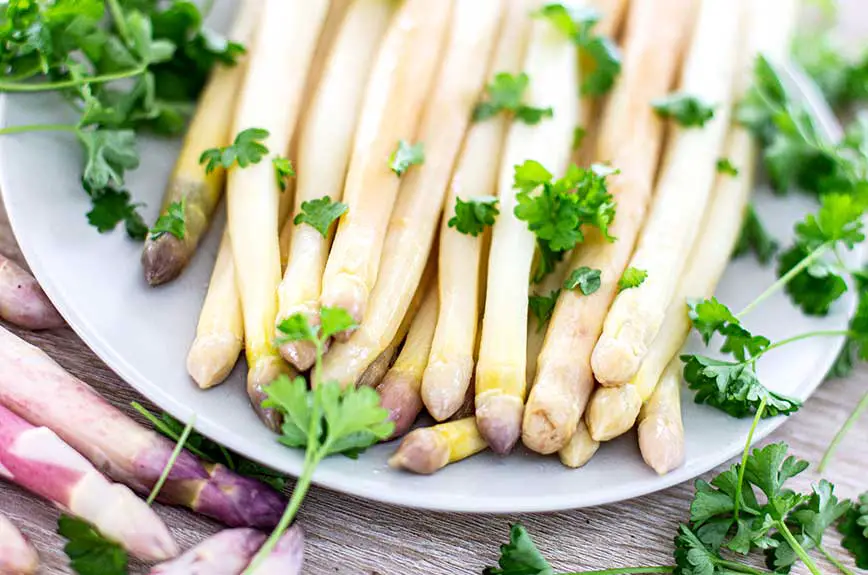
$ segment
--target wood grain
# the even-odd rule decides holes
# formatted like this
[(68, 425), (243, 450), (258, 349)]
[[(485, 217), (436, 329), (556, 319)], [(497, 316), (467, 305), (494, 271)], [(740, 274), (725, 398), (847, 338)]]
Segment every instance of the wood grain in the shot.
[[(563, 572), (637, 565), (671, 564), (672, 541), (677, 523), (686, 519), (693, 486), (684, 484), (659, 493), (631, 501), (589, 509), (534, 515), (486, 516), (422, 512), (372, 503), (314, 487), (299, 517), (308, 537), (305, 572), (310, 574), (431, 575), (476, 574), (497, 559), (498, 545), (506, 540), (509, 522), (524, 522), (547, 557)], [(868, 367), (863, 366), (849, 379), (826, 382), (804, 408), (769, 439), (788, 442), (796, 455), (816, 464), (830, 440), (868, 386)], [(40, 347), (72, 373), (91, 384), (115, 405), (129, 412), (130, 400), (142, 401), (68, 329), (42, 334), (19, 334)], [(0, 508), (36, 543), (42, 559), (41, 575), (68, 573), (61, 540), (54, 532), (59, 511), (12, 486), (0, 483)], [(825, 477), (835, 483), (840, 496), (851, 497), (868, 488), (868, 447), (868, 418), (863, 418), (846, 438)], [(180, 509), (157, 507), (184, 549), (217, 530), (218, 525)], [(843, 0), (842, 33), (852, 38), (863, 37), (868, 31), (864, 0)], [(0, 208), (0, 250), (23, 263), (3, 213)], [(805, 489), (819, 478), (813, 470), (795, 480), (795, 487)], [(145, 573), (143, 565), (133, 564), (131, 573)], [(836, 535), (830, 548), (840, 556)], [(824, 572), (833, 573), (831, 566), (822, 564)]]

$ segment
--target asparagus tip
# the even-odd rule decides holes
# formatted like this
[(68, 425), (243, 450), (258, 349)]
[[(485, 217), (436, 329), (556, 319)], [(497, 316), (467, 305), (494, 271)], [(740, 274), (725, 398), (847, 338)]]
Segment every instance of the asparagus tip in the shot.
[(465, 392), (468, 388), (472, 374), (473, 365), (472, 358), (468, 365), (462, 365), (456, 362), (444, 363), (435, 365), (431, 364), (426, 368), (423, 386), (421, 392), (423, 401), (427, 410), (437, 421), (442, 422), (454, 415), (461, 407), (465, 399)]
[(488, 396), (478, 396), (476, 402), (476, 417), (478, 430), (493, 451), (504, 456), (510, 452), (520, 437), (523, 411), (524, 405), (520, 398), (507, 395), (492, 395)]
[(270, 384), (281, 375), (288, 372), (288, 367), (279, 356), (270, 356), (261, 359), (251, 366), (248, 374), (247, 387), (248, 394), (252, 407), (262, 422), (270, 429), (275, 432), (279, 431), (282, 423), (282, 419), (276, 410), (263, 407), (263, 403), (267, 398), (264, 388)]
[(640, 450), (644, 461), (661, 476), (666, 474), (682, 465), (684, 461), (684, 443), (683, 428), (679, 421), (675, 421), (668, 418), (650, 417), (643, 420), (640, 424), (638, 433)]
[(437, 433), (426, 428), (413, 431), (406, 436), (393, 456), (389, 459), (388, 463), (392, 468), (403, 469), (420, 474), (431, 474), (447, 465), (449, 457), (448, 448)]
[(565, 446), (558, 452), (560, 460), (565, 466), (572, 468), (579, 468), (585, 465), (599, 449), (600, 443), (591, 437), (584, 423), (580, 421), (576, 431)]
[(615, 338), (605, 336), (600, 338), (593, 351), (591, 359), (591, 365), (596, 379), (602, 387), (619, 386), (627, 383), (636, 375), (645, 352), (637, 350), (625, 342)]
[(415, 421), (422, 409), (422, 403), (419, 393), (419, 381), (412, 376), (398, 373), (389, 372), (377, 389), (381, 397), (381, 406), (389, 411), (389, 416), (395, 425), (395, 431), (389, 439), (393, 439), (405, 435)]
[(597, 441), (609, 441), (629, 431), (633, 426), (639, 414), (642, 404), (642, 400), (635, 385), (628, 385), (607, 388), (603, 387), (597, 389), (589, 404), (586, 420), (591, 436)]
[(179, 276), (189, 261), (189, 253), (185, 241), (167, 233), (153, 240), (149, 238), (146, 242), (142, 255), (142, 262), (145, 278), (150, 286), (158, 286), (170, 282)]
[(226, 379), (234, 367), (243, 347), (243, 342), (232, 333), (210, 335), (196, 338), (188, 354), (187, 363), (188, 373), (201, 389), (208, 389), (220, 383)]
[(316, 348), (311, 342), (305, 341), (294, 341), (282, 344), (279, 348), (280, 355), (289, 363), (300, 371), (306, 371), (313, 367), (316, 357)]

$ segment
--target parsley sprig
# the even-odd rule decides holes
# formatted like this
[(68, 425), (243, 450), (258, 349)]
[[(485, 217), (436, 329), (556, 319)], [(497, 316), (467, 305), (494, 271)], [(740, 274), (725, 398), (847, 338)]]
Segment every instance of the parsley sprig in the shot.
[(530, 125), (538, 124), (541, 120), (553, 117), (553, 111), (551, 107), (544, 108), (529, 106), (524, 103), (524, 97), (530, 83), (530, 78), (525, 72), (514, 75), (506, 72), (496, 73), (491, 83), (486, 86), (484, 99), (475, 106), (472, 115), (472, 121), (477, 122), (483, 121), (502, 113), (509, 113), (517, 120)]
[(671, 118), (681, 126), (686, 128), (697, 127), (701, 128), (714, 117), (714, 107), (695, 96), (682, 93), (675, 93), (652, 102), (653, 109), (661, 118)]
[(170, 234), (180, 240), (185, 239), (186, 233), (186, 196), (179, 202), (174, 202), (170, 204), (166, 212), (159, 217), (150, 231), (150, 240), (156, 240), (166, 234)]
[(398, 177), (402, 177), (411, 166), (423, 164), (425, 160), (424, 145), (420, 143), (411, 144), (405, 140), (400, 140), (397, 144), (396, 148), (388, 159), (389, 163), (389, 167)]
[(349, 210), (349, 206), (345, 203), (332, 201), (329, 196), (323, 196), (325, 197), (306, 201), (301, 203), (301, 212), (295, 216), (293, 223), (296, 225), (307, 224), (314, 228), (325, 238), (327, 238), (330, 226)]
[(498, 205), (498, 198), (490, 196), (473, 197), (465, 201), (457, 197), (453, 217), (449, 219), (447, 223), (448, 227), (456, 229), (458, 232), (476, 237), (484, 231), (485, 227), (493, 226), (496, 218), (499, 214)]
[(243, 130), (237, 134), (232, 144), (228, 146), (209, 149), (203, 152), (198, 163), (205, 165), (205, 171), (208, 175), (219, 168), (228, 170), (237, 164), (241, 169), (253, 164), (258, 164), (269, 152), (268, 147), (263, 143), (270, 135), (268, 130), (253, 127)]
[(86, 521), (63, 514), (58, 520), (58, 534), (67, 540), (63, 550), (70, 560), (70, 567), (80, 575), (127, 575), (129, 556), (120, 544), (108, 540)]

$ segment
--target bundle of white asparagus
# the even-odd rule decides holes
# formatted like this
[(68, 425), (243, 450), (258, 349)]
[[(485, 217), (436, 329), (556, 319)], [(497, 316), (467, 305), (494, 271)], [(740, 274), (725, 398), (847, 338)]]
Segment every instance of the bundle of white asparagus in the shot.
[[(224, 146), (245, 129), (263, 128), (263, 162), (229, 165), (217, 175), (186, 176), (187, 154), (182, 155), (176, 172), (216, 199), (226, 183), (228, 223), (186, 367), (202, 389), (222, 383), (245, 348), (251, 404), (266, 425), (277, 430), (279, 417), (262, 407), (263, 388), (280, 374), (312, 369), (317, 352), (309, 342), (280, 342), (283, 324), (298, 313), (315, 325), (321, 306), (346, 308), (358, 325), (326, 346), (317, 380), (376, 387), (396, 424), (396, 437), (407, 433), (424, 410), (440, 424), (408, 433), (391, 463), (425, 474), (490, 447), (499, 455), (510, 452), (518, 440), (541, 454), (557, 453), (569, 468), (586, 464), (600, 445), (639, 424), (639, 443), (647, 463), (662, 474), (680, 465), (683, 456), (678, 353), (689, 331), (685, 299), (712, 294), (730, 254), (752, 184), (756, 151), (749, 137), (730, 117), (746, 88), (757, 53), (784, 54), (798, 0), (587, 0), (569, 5), (533, 0), (407, 0), (262, 0), (245, 6), (237, 34), (252, 34), (244, 67), (215, 73), (198, 114), (222, 118), (208, 130), (194, 121), (185, 149)], [(662, 118), (651, 103), (676, 92), (709, 104), (714, 114), (700, 127)], [(594, 216), (561, 219), (559, 203), (597, 198)], [(583, 90), (614, 67), (611, 95), (595, 99)], [(715, 173), (721, 156), (739, 165), (739, 177)], [(285, 186), (279, 164), (292, 155), (295, 181)], [(645, 279), (623, 290), (622, 275), (642, 271)], [(530, 318), (533, 299), (548, 301), (548, 312)], [(214, 102), (234, 103), (234, 115), (213, 113)], [(577, 127), (588, 134), (580, 151), (573, 145)], [(571, 167), (574, 156), (596, 164)]]

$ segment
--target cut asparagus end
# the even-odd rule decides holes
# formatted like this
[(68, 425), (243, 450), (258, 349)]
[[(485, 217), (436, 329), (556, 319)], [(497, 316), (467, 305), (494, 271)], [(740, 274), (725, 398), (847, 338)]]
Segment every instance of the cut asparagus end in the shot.
[(146, 242), (142, 255), (142, 263), (146, 280), (150, 286), (158, 286), (176, 279), (187, 265), (192, 254), (187, 242), (171, 234), (166, 233), (154, 240), (149, 238)]
[(474, 364), (472, 357), (453, 357), (444, 362), (429, 363), (425, 371), (421, 389), (422, 399), (428, 412), (438, 421), (444, 421), (454, 415), (462, 407), (471, 380)]
[(684, 439), (682, 423), (680, 417), (676, 418), (664, 417), (659, 414), (646, 418), (638, 425), (638, 434), (640, 450), (644, 461), (660, 475), (664, 475), (681, 466), (684, 461)]
[(251, 571), (251, 575), (298, 575), (302, 572), (304, 549), (304, 535), (300, 526), (296, 524), (282, 536), (272, 551), (261, 564)]
[(510, 452), (520, 437), (524, 405), (521, 399), (515, 396), (502, 394), (497, 390), (493, 390), (476, 396), (476, 423), (480, 434), (494, 452), (504, 456)]
[(420, 474), (431, 474), (446, 466), (449, 462), (449, 447), (447, 441), (441, 435), (429, 428), (415, 430), (406, 436), (396, 452), (388, 461), (390, 466), (397, 469), (402, 469)]
[(558, 452), (560, 460), (565, 466), (572, 468), (579, 468), (585, 465), (599, 449), (600, 443), (592, 438), (584, 422), (580, 421), (575, 432), (566, 445)]
[(524, 414), (522, 429), (522, 442), (529, 448), (537, 453), (548, 454), (557, 452), (566, 445), (575, 431), (575, 427), (580, 417), (578, 407), (575, 402), (559, 393), (559, 388), (548, 386), (540, 386), (534, 394), (534, 401), (529, 402)]
[(266, 355), (254, 361), (248, 372), (247, 391), (252, 407), (262, 422), (270, 429), (275, 432), (279, 432), (282, 421), (279, 412), (271, 408), (265, 408), (262, 404), (267, 398), (264, 388), (268, 386), (281, 375), (290, 373), (289, 367), (285, 364), (280, 356), (274, 355)]
[(187, 358), (187, 369), (189, 374), (201, 389), (208, 389), (224, 381), (231, 372), (236, 364), (244, 343), (231, 333), (211, 334), (195, 338)]
[(381, 406), (389, 411), (389, 417), (395, 424), (395, 431), (389, 439), (400, 437), (407, 433), (421, 411), (423, 406), (419, 391), (419, 384), (411, 375), (393, 372), (388, 373), (378, 388), (381, 399)]
[(590, 401), (586, 417), (587, 424), (592, 437), (598, 441), (609, 441), (629, 431), (635, 423), (643, 403), (636, 386), (627, 384), (622, 386), (607, 388), (602, 387), (597, 389)]
[(64, 321), (53, 306), (36, 281), (29, 273), (6, 257), (0, 255), (0, 318), (25, 329), (38, 330), (58, 328), (64, 326)]
[(247, 528), (241, 528), (221, 531), (191, 549), (175, 560), (158, 565), (151, 569), (150, 575), (184, 575), (214, 573), (226, 575), (240, 575), (266, 538), (264, 534), (256, 530)]
[(629, 382), (638, 372), (642, 360), (648, 349), (638, 350), (627, 344), (626, 339), (608, 337), (604, 334), (599, 340), (592, 353), (591, 362), (593, 371), (598, 382), (604, 386), (620, 386)]
[(0, 514), (0, 573), (12, 575), (31, 575), (36, 573), (39, 563), (37, 552), (31, 544), (9, 520)]

